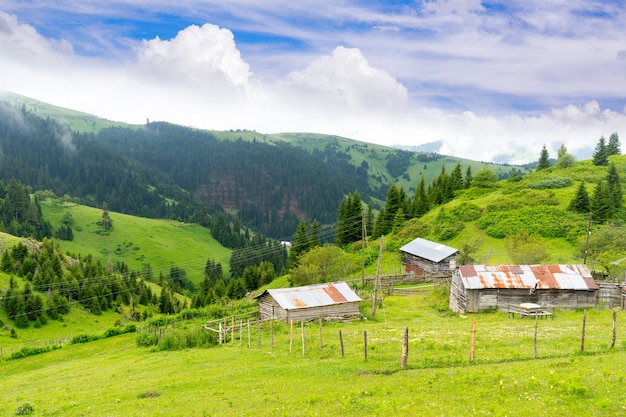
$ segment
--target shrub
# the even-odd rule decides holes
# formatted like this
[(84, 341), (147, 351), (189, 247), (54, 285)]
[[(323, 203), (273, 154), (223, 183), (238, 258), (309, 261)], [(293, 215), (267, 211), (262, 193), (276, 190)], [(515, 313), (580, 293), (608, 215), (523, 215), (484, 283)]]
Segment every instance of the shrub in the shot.
[(528, 184), (526, 188), (535, 189), (546, 189), (563, 188), (572, 185), (572, 180), (567, 177), (547, 177), (548, 178)]
[(465, 222), (475, 221), (475, 220), (479, 219), (482, 214), (482, 208), (472, 203), (464, 203), (460, 205), (453, 208), (449, 212), (450, 216), (460, 221)]
[(158, 342), (158, 337), (155, 335), (147, 333), (138, 333), (136, 339), (136, 343), (138, 347), (147, 347), (156, 345)]
[(83, 334), (85, 335), (77, 335), (73, 337), (70, 341), (70, 344), (74, 344), (87, 343), (89, 342), (98, 340), (102, 338), (102, 336), (94, 335), (87, 335)]
[(34, 412), (34, 408), (31, 404), (27, 403), (25, 403), (21, 405), (16, 409), (15, 415), (29, 415), (33, 413)]

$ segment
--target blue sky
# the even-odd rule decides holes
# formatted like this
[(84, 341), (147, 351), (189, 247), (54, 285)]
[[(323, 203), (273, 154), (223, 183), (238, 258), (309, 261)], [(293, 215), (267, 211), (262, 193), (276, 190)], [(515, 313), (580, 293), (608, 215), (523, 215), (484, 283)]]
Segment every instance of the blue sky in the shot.
[(305, 131), (333, 134), (386, 145), (415, 145), (439, 141), (441, 153), (481, 160), (520, 162), (537, 159), (544, 143), (553, 156), (563, 143), (572, 154), (590, 152), (601, 135), (626, 134), (626, 8), (621, 1), (541, 0), (484, 1), (470, 0), (384, 1), (322, 0), (315, 1), (183, 0), (176, 2), (157, 0), (91, 2), (82, 0), (32, 1), (0, 0), (0, 88), (66, 107), (129, 123), (162, 120), (209, 129), (250, 129), (265, 133)]

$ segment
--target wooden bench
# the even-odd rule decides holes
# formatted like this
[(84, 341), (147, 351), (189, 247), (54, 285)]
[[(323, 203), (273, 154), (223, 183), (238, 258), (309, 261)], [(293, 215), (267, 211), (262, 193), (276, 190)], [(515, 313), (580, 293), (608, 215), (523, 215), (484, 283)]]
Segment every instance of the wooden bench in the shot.
[(554, 316), (555, 307), (550, 305), (541, 305), (533, 303), (523, 303), (518, 305), (514, 304), (507, 304), (506, 308), (509, 318), (518, 315), (519, 318), (530, 317), (548, 317), (553, 318)]

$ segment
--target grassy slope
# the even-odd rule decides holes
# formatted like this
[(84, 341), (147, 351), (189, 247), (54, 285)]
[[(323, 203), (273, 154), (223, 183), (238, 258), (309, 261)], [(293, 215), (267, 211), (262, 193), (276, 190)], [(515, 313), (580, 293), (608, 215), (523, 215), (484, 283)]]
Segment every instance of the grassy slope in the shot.
[(107, 127), (116, 126), (133, 127), (134, 125), (111, 121), (103, 118), (79, 111), (67, 109), (17, 94), (0, 90), (0, 100), (5, 100), (11, 103), (19, 105), (23, 105), (29, 110), (39, 115), (44, 118), (49, 117), (66, 123), (71, 130), (82, 132), (97, 132)]
[[(507, 318), (505, 312), (463, 317), (439, 314), (435, 308), (442, 300), (425, 292), (409, 297), (387, 297), (376, 319), (346, 324), (326, 324), (323, 329), (323, 353), (320, 349), (318, 324), (313, 323), (306, 326), (306, 355), (301, 354), (300, 329), (296, 328), (293, 353), (289, 353), (289, 327), (281, 324), (274, 324), (274, 349), (271, 345), (268, 326), (263, 327), (260, 347), (255, 346), (257, 336), (253, 326), (252, 347), (248, 348), (245, 334), (242, 345), (230, 343), (220, 347), (167, 352), (135, 347), (135, 336), (130, 334), (81, 345), (66, 346), (56, 351), (0, 364), (3, 388), (0, 392), (0, 408), (11, 413), (24, 403), (33, 405), (36, 415), (56, 416), (253, 415), (307, 416), (312, 415), (360, 416), (367, 415), (406, 415), (435, 416), (484, 415), (494, 416), (621, 415), (626, 407), (626, 393), (622, 388), (626, 363), (624, 313), (618, 313), (618, 344), (610, 351), (611, 311), (589, 310), (587, 316), (586, 351), (591, 355), (579, 355), (581, 312), (558, 312), (554, 320), (540, 320), (538, 328), (538, 359), (533, 359), (533, 320)], [(401, 335), (405, 326), (410, 329), (408, 369), (400, 369)], [(470, 365), (468, 358), (471, 317), (477, 320), (476, 361)], [(368, 333), (368, 360), (363, 359), (363, 331)], [(343, 334), (345, 357), (341, 357), (338, 339), (339, 329)]]
[(72, 214), (75, 224), (74, 241), (58, 241), (63, 253), (67, 252), (85, 255), (90, 254), (105, 263), (120, 261), (125, 262), (132, 270), (141, 270), (145, 263), (150, 263), (154, 277), (158, 279), (159, 273), (168, 274), (172, 264), (185, 270), (189, 279), (195, 283), (202, 282), (205, 264), (208, 258), (221, 262), (224, 272), (228, 273), (231, 250), (223, 247), (212, 237), (207, 229), (195, 224), (189, 224), (167, 220), (159, 220), (137, 217), (111, 212), (110, 216), (113, 222), (113, 231), (109, 234), (98, 233), (100, 228), (97, 222), (101, 220), (102, 210), (70, 203), (60, 203), (55, 200), (47, 199), (41, 202), (43, 216), (50, 221), (55, 229), (59, 226), (62, 217), (67, 210)]
[[(419, 220), (413, 220), (408, 222), (403, 233), (407, 241), (418, 236), (417, 232), (410, 232), (415, 223), (420, 223), (434, 225), (438, 223), (437, 216), (442, 209), (447, 213), (454, 207), (464, 203), (470, 203), (475, 204), (484, 209), (491, 204), (514, 197), (524, 199), (529, 196), (527, 185), (549, 178), (566, 177), (572, 179), (572, 185), (562, 188), (532, 191), (547, 196), (554, 196), (558, 201), (558, 207), (565, 211), (573, 198), (581, 181), (585, 181), (590, 198), (592, 197), (596, 182), (606, 179), (607, 167), (593, 166), (590, 160), (576, 162), (573, 167), (562, 169), (554, 167), (525, 175), (523, 180), (519, 182), (500, 181), (493, 190), (478, 190), (474, 188), (460, 192), (454, 200), (442, 206), (432, 210)], [(482, 240), (482, 245), (476, 257), (477, 263), (504, 264), (511, 263), (505, 244), (505, 240), (488, 236), (476, 225), (476, 221), (465, 222), (465, 228), (455, 237), (449, 241), (441, 242), (456, 248), (460, 248), (463, 242), (472, 240), (478, 237)], [(583, 262), (577, 250), (584, 238), (584, 231), (579, 238), (579, 242), (575, 243), (569, 241), (564, 238), (548, 238), (544, 239), (547, 245), (548, 259), (544, 262), (570, 264)], [(623, 186), (626, 179), (626, 155), (611, 156), (610, 161), (615, 163)], [(585, 230), (588, 218), (586, 214), (578, 215), (581, 230)], [(436, 241), (441, 241), (434, 235), (421, 236)], [(526, 202), (532, 205), (532, 200)], [(599, 271), (601, 266), (596, 266)]]

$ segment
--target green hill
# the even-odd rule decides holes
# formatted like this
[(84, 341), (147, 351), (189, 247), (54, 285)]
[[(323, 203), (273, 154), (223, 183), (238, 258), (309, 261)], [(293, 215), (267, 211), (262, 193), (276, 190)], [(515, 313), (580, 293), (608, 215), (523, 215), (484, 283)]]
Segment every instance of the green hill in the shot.
[(154, 276), (157, 280), (160, 273), (167, 276), (172, 265), (185, 270), (188, 278), (197, 285), (203, 280), (205, 264), (209, 258), (222, 264), (223, 270), (228, 273), (231, 250), (223, 247), (212, 237), (208, 229), (198, 225), (169, 220), (150, 219), (111, 212), (110, 216), (113, 223), (113, 229), (109, 232), (104, 232), (99, 224), (102, 218), (102, 210), (53, 199), (46, 199), (41, 202), (42, 213), (50, 221), (55, 229), (59, 226), (64, 215), (69, 212), (74, 220), (74, 237), (72, 241), (56, 240), (63, 252), (86, 255), (91, 254), (104, 263), (124, 262), (132, 270), (141, 271), (145, 263), (151, 265)]

